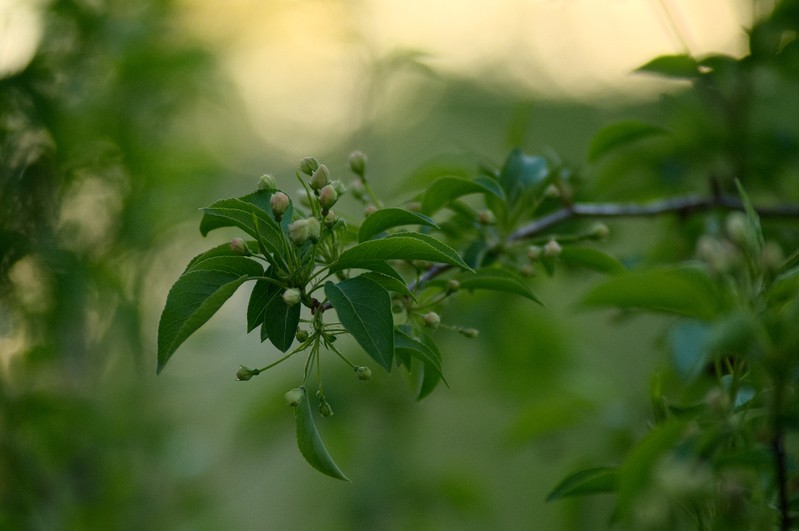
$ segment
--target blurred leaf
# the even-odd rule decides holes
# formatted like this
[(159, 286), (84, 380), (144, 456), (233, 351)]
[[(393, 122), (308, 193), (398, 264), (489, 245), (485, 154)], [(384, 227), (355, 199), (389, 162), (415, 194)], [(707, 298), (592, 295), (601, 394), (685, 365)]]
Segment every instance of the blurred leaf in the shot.
[(325, 285), (325, 294), (335, 309), (341, 323), (371, 357), (389, 372), (391, 371), (394, 351), (393, 317), (391, 311), (391, 300), (388, 291), (375, 281), (359, 276), (342, 281), (337, 284), (328, 281)]
[(297, 444), (301, 453), (308, 463), (319, 471), (328, 476), (346, 481), (350, 481), (338, 467), (323, 444), (313, 418), (313, 413), (310, 403), (307, 390), (302, 386), (302, 397), (295, 407), (296, 429)]
[(752, 242), (756, 248), (749, 250), (755, 260), (759, 260), (765, 243), (759, 216), (750, 199), (739, 180), (736, 179), (735, 183), (740, 197), (743, 203), (749, 225), (749, 229), (754, 235), (754, 241)]
[(526, 443), (557, 432), (577, 423), (593, 410), (595, 406), (584, 397), (562, 390), (547, 396), (538, 397), (535, 402), (522, 408), (511, 428), (510, 435), (513, 442)]
[(361, 268), (375, 260), (423, 260), (455, 265), (464, 269), (470, 269), (454, 249), (430, 236), (418, 233), (403, 232), (397, 234), (393, 234), (381, 239), (365, 241), (343, 252), (335, 263), (329, 268), (333, 272), (353, 268)]
[(568, 476), (561, 481), (546, 498), (547, 502), (573, 496), (580, 496), (592, 494), (615, 492), (618, 486), (619, 472), (617, 468), (607, 467), (598, 467), (581, 470)]
[(422, 211), (428, 214), (433, 214), (442, 207), (461, 196), (479, 193), (492, 195), (500, 199), (504, 199), (504, 195), (502, 189), (497, 182), (492, 179), (484, 177), (480, 177), (474, 180), (462, 179), (464, 178), (447, 176), (434, 181), (425, 192), (422, 201)]
[(666, 130), (660, 127), (636, 121), (625, 121), (612, 124), (602, 129), (594, 135), (589, 148), (588, 155), (588, 160), (593, 163), (609, 153), (619, 148), (627, 146), (639, 140), (652, 137), (667, 134)]
[[(518, 273), (497, 267), (484, 267), (473, 272), (466, 272), (455, 277), (460, 284), (461, 289), (470, 291), (477, 290), (489, 290), (510, 293), (524, 297), (542, 305), (540, 300), (536, 297), (522, 276)], [(446, 285), (446, 281), (436, 281), (436, 285)]]
[(707, 345), (709, 326), (696, 320), (682, 320), (670, 329), (668, 336), (672, 362), (680, 376), (687, 382), (693, 381), (700, 373), (709, 360)]
[(618, 259), (600, 250), (588, 247), (570, 246), (565, 246), (558, 257), (565, 262), (589, 268), (599, 272), (612, 275), (625, 272), (626, 268)]
[[(423, 364), (423, 371), (422, 380), (416, 400), (421, 400), (430, 394), (437, 386), (440, 381), (445, 381), (445, 384), (448, 386), (443, 376), (443, 372), (440, 367), (430, 366)], [(423, 334), (420, 338), (421, 343), (429, 349), (434, 359), (441, 361), (441, 355), (435, 343), (431, 337)]]
[(627, 272), (612, 277), (591, 289), (583, 299), (583, 304), (590, 306), (613, 306), (626, 309), (637, 309), (673, 313), (709, 321), (718, 314), (726, 302), (724, 295), (720, 293), (707, 274), (702, 270), (695, 267), (679, 267)]
[(399, 208), (386, 208), (378, 210), (367, 217), (362, 224), (358, 233), (358, 241), (361, 242), (368, 240), (374, 236), (390, 228), (407, 225), (423, 225), (438, 228), (438, 225), (431, 219), (424, 215)]
[(519, 199), (523, 192), (537, 185), (542, 185), (547, 179), (549, 172), (547, 160), (543, 157), (525, 155), (520, 149), (514, 149), (509, 155), (501, 171), (499, 182), (505, 192), (508, 202), (512, 204)]
[(698, 77), (700, 73), (697, 61), (690, 56), (682, 54), (680, 55), (666, 55), (660, 56), (650, 61), (635, 70), (638, 72), (650, 73), (677, 79), (694, 79)]
[(214, 257), (194, 264), (192, 269), (181, 276), (171, 288), (159, 323), (158, 334), (157, 373), (161, 371), (180, 344), (208, 320), (247, 278), (263, 275), (263, 267), (256, 262), (244, 257)]

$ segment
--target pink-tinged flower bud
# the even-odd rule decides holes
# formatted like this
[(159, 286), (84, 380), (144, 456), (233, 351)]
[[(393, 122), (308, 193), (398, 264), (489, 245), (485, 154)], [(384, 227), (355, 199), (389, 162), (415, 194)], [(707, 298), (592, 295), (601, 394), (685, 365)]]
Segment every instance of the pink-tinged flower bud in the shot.
[(244, 366), (240, 366), (240, 368), (236, 374), (236, 381), (248, 381), (254, 376), (258, 375), (261, 371), (258, 369), (250, 369)]
[(320, 223), (318, 219), (314, 217), (310, 217), (306, 219), (307, 223), (308, 231), (308, 238), (311, 242), (315, 243), (319, 240), (321, 233), (321, 227)]
[(363, 366), (359, 366), (354, 369), (356, 376), (359, 381), (367, 381), (371, 379), (372, 373), (369, 367)]
[(338, 194), (334, 187), (329, 184), (322, 188), (319, 192), (319, 201), (322, 208), (325, 213), (336, 203), (338, 198)]
[(552, 258), (556, 257), (560, 255), (562, 251), (561, 247), (556, 240), (550, 240), (544, 247), (543, 252), (546, 257)]
[(282, 295), (283, 300), (287, 306), (291, 307), (299, 303), (301, 299), (301, 294), (299, 290), (294, 288), (289, 288), (284, 291)]
[(238, 237), (231, 239), (230, 245), (231, 251), (235, 254), (239, 255), (248, 256), (251, 254), (244, 239)]
[(292, 242), (299, 246), (305, 243), (309, 236), (309, 229), (307, 219), (300, 219), (288, 225), (288, 235)]
[(350, 168), (356, 175), (363, 177), (364, 173), (365, 173), (366, 155), (360, 151), (355, 151), (350, 154), (349, 158), (349, 162)]
[(310, 176), (319, 168), (319, 163), (317, 159), (313, 157), (307, 157), (302, 159), (300, 163), (300, 170), (307, 175)]
[(258, 187), (259, 190), (273, 190), (277, 189), (277, 184), (276, 180), (272, 175), (268, 174), (264, 174), (259, 178)]
[(296, 407), (303, 398), (305, 393), (304, 389), (300, 387), (292, 389), (285, 393), (284, 397), (286, 404), (292, 407)]
[(439, 315), (435, 312), (430, 312), (425, 314), (422, 318), (425, 326), (434, 330), (438, 328), (441, 320)]
[(283, 215), (286, 211), (290, 203), (289, 197), (285, 193), (281, 192), (276, 192), (271, 196), (270, 201), (270, 205), (274, 216), (277, 221), (281, 220)]
[(326, 165), (321, 164), (316, 171), (312, 174), (310, 182), (310, 186), (314, 191), (318, 191), (325, 186), (329, 184), (329, 171)]
[(472, 328), (461, 328), (457, 330), (460, 334), (468, 338), (476, 338), (479, 334), (479, 330)]
[(373, 205), (369, 205), (364, 209), (364, 213), (365, 217), (367, 217), (377, 211), (379, 209), (375, 206)]

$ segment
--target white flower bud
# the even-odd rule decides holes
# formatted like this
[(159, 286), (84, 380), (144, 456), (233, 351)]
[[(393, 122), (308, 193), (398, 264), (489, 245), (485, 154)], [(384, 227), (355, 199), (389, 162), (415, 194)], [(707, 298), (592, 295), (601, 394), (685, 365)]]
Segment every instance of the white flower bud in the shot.
[(308, 238), (311, 242), (315, 243), (319, 240), (321, 233), (321, 226), (319, 220), (314, 217), (310, 217), (305, 221), (307, 221), (308, 233)]
[(332, 185), (328, 184), (322, 188), (319, 192), (319, 202), (322, 207), (323, 211), (328, 211), (336, 202), (338, 198), (338, 193)]
[(270, 201), (270, 205), (275, 218), (278, 222), (281, 220), (283, 215), (286, 211), (290, 203), (289, 197), (285, 193), (281, 192), (277, 192), (271, 196)]
[(272, 175), (268, 174), (264, 174), (259, 178), (258, 187), (259, 190), (272, 190), (277, 189), (277, 184), (276, 180)]
[(304, 389), (300, 387), (292, 389), (285, 393), (284, 397), (286, 404), (292, 407), (296, 407), (303, 398), (305, 393)]
[(286, 305), (290, 307), (295, 305), (299, 303), (301, 299), (301, 294), (299, 290), (295, 288), (290, 288), (283, 291), (282, 298)]
[(288, 234), (291, 241), (297, 245), (303, 245), (309, 236), (309, 232), (308, 221), (305, 219), (300, 219), (288, 225)]
[(439, 315), (435, 312), (430, 312), (425, 314), (422, 318), (425, 326), (434, 330), (437, 329), (440, 324), (441, 320)]
[(561, 247), (556, 240), (552, 239), (544, 247), (543, 252), (546, 257), (552, 258), (556, 257), (560, 255), (562, 251)]

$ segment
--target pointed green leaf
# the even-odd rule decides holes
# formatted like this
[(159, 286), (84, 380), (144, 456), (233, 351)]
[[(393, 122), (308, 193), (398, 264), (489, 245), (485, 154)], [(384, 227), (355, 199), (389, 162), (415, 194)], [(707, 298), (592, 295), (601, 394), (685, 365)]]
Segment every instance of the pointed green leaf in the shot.
[(214, 257), (194, 264), (191, 269), (182, 275), (170, 289), (159, 323), (158, 335), (157, 372), (161, 371), (175, 351), (185, 340), (209, 319), (236, 290), (244, 282), (249, 278), (263, 275), (263, 268), (256, 262), (244, 257)]
[(690, 56), (682, 54), (680, 55), (665, 55), (657, 57), (636, 69), (636, 72), (641, 72), (654, 74), (676, 79), (694, 79), (700, 76), (700, 72), (697, 61)]
[(359, 262), (357, 269), (361, 269), (378, 273), (392, 278), (404, 283), (404, 279), (400, 273), (385, 260), (366, 260)]
[(268, 300), (264, 310), (264, 319), (262, 327), (262, 340), (266, 335), (271, 343), (282, 352), (286, 352), (294, 341), (300, 318), (302, 305), (296, 304), (292, 306), (288, 306), (284, 301), (282, 296), (283, 290), (279, 288), (272, 291), (272, 294)]
[(705, 320), (709, 320), (718, 315), (723, 305), (723, 296), (706, 273), (701, 269), (693, 267), (674, 268), (627, 272), (612, 277), (590, 290), (583, 300), (584, 304), (590, 306), (612, 306), (628, 309), (639, 309), (672, 313)]
[(563, 248), (559, 258), (565, 262), (589, 268), (602, 273), (613, 275), (627, 271), (625, 266), (617, 259), (597, 249), (587, 247), (571, 246), (567, 246)]
[(381, 273), (373, 272), (367, 272), (360, 275), (360, 277), (367, 278), (374, 281), (379, 284), (388, 291), (400, 294), (416, 300), (416, 296), (410, 290), (407, 286), (404, 281), (397, 280), (396, 278)]
[[(466, 272), (455, 277), (459, 283), (462, 290), (489, 290), (515, 294), (529, 299), (537, 303), (542, 304), (540, 300), (536, 297), (519, 273), (496, 267), (484, 267), (472, 273)], [(435, 284), (445, 284), (445, 281), (436, 281)]]
[(359, 276), (342, 281), (337, 284), (329, 281), (325, 284), (325, 294), (336, 311), (340, 322), (372, 358), (389, 372), (392, 367), (394, 348), (393, 319), (391, 308), (391, 299), (387, 290), (375, 281)]
[(365, 219), (360, 228), (358, 234), (358, 241), (362, 242), (370, 239), (374, 236), (390, 228), (408, 225), (424, 225), (436, 228), (439, 227), (433, 220), (426, 216), (418, 213), (399, 208), (383, 208), (371, 214)]
[(382, 239), (365, 241), (343, 252), (335, 263), (329, 268), (333, 272), (354, 268), (363, 268), (373, 260), (423, 260), (454, 265), (469, 270), (468, 266), (460, 257), (454, 249), (430, 236), (418, 233), (403, 232), (397, 234), (393, 234)]
[(509, 155), (501, 172), (499, 182), (502, 187), (509, 202), (512, 203), (521, 197), (523, 192), (544, 183), (549, 175), (548, 163), (544, 157), (525, 155), (520, 149), (514, 149)]
[(550, 493), (546, 499), (547, 502), (574, 496), (580, 496), (601, 493), (607, 493), (617, 491), (619, 473), (617, 468), (609, 467), (597, 467), (578, 471), (564, 478)]
[[(423, 372), (421, 385), (417, 396), (417, 400), (421, 400), (430, 394), (437, 386), (439, 382), (444, 381), (448, 388), (447, 382), (443, 379), (443, 372), (434, 366), (429, 366), (423, 363)], [(423, 345), (430, 349), (434, 358), (440, 362), (441, 355), (435, 343), (429, 335), (422, 335), (419, 339)]]
[(625, 121), (612, 124), (600, 130), (592, 139), (589, 149), (588, 158), (589, 162), (595, 162), (607, 154), (619, 148), (627, 146), (635, 142), (643, 139), (666, 134), (666, 130), (660, 127), (636, 121)]
[[(242, 255), (232, 250), (229, 242), (228, 242), (212, 248), (194, 257), (185, 268), (184, 273), (190, 269), (196, 263), (213, 257), (224, 256), (230, 256), (241, 257)], [(253, 241), (246, 241), (249, 248), (257, 248), (257, 242)]]
[(313, 413), (307, 390), (302, 386), (302, 397), (295, 407), (296, 433), (298, 447), (302, 455), (311, 466), (328, 476), (346, 481), (350, 481), (344, 474), (333, 460), (323, 443), (321, 439), (313, 418)]
[(433, 182), (425, 192), (422, 201), (422, 212), (429, 214), (433, 214), (442, 207), (461, 196), (480, 193), (481, 194), (490, 194), (500, 199), (504, 199), (504, 194), (497, 182), (487, 178), (482, 178), (474, 180), (470, 180), (458, 177), (447, 176), (440, 178)]
[(761, 225), (759, 215), (753, 205), (751, 200), (738, 179), (735, 182), (737, 189), (743, 203), (749, 226), (749, 231), (753, 234), (752, 241), (754, 248), (750, 252), (759, 259), (763, 248), (765, 244)]
[(437, 350), (433, 350), (427, 345), (414, 338), (399, 328), (395, 328), (394, 333), (395, 349), (402, 352), (423, 362), (426, 370), (431, 369), (437, 374), (437, 376), (447, 384), (442, 371), (440, 355)]
[(248, 305), (247, 314), (247, 332), (249, 333), (258, 326), (263, 324), (264, 320), (264, 314), (266, 306), (274, 291), (278, 288), (265, 280), (257, 280), (252, 290)]

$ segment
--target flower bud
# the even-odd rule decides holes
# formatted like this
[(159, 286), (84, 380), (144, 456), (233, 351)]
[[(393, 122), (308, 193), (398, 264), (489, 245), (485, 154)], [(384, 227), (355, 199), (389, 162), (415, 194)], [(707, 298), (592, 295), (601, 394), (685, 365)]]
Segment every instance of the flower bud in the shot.
[(321, 164), (313, 174), (312, 174), (310, 182), (310, 186), (314, 191), (318, 191), (325, 186), (329, 184), (329, 171), (326, 165)]
[(533, 265), (531, 264), (525, 264), (519, 267), (519, 272), (522, 276), (527, 277), (531, 277), (535, 275), (535, 269)]
[(329, 210), (327, 214), (325, 215), (324, 220), (325, 224), (329, 227), (331, 227), (335, 224), (338, 219), (338, 217), (333, 210)]
[(317, 159), (313, 157), (307, 157), (302, 159), (300, 163), (300, 170), (307, 175), (310, 176), (319, 168), (319, 163)]
[(589, 236), (595, 239), (602, 240), (606, 239), (609, 235), (609, 228), (603, 223), (595, 223), (589, 230)]
[(282, 295), (283, 300), (287, 306), (291, 307), (299, 303), (301, 299), (301, 294), (299, 290), (295, 288), (289, 288), (284, 291)]
[(352, 193), (355, 198), (360, 201), (363, 201), (365, 197), (365, 187), (361, 179), (354, 179), (350, 184), (349, 189)]
[(446, 293), (449, 294), (457, 292), (460, 288), (460, 282), (455, 279), (450, 279), (447, 284)]
[(356, 376), (359, 381), (367, 381), (371, 379), (372, 373), (369, 367), (365, 366), (359, 366), (354, 369)]
[(478, 222), (482, 225), (493, 225), (496, 220), (493, 212), (489, 210), (484, 210), (479, 213)]
[(438, 328), (441, 320), (439, 315), (435, 312), (430, 312), (425, 314), (422, 318), (425, 326), (434, 330)]
[(303, 398), (305, 393), (304, 389), (300, 387), (292, 389), (285, 393), (284, 397), (286, 404), (292, 407), (296, 407)]
[(319, 197), (320, 205), (322, 206), (323, 212), (327, 212), (336, 202), (338, 198), (338, 194), (334, 187), (329, 184), (322, 188), (319, 192)]
[(307, 192), (305, 188), (298, 188), (295, 196), (297, 201), (303, 206), (307, 208), (311, 208), (311, 201)]
[(302, 343), (306, 341), (309, 337), (309, 335), (308, 331), (300, 328), (298, 328), (296, 332), (295, 337), (296, 338), (298, 342)]
[(288, 235), (292, 242), (299, 246), (305, 243), (309, 236), (309, 232), (308, 221), (305, 219), (300, 219), (295, 221), (288, 226)]
[(236, 374), (236, 381), (246, 381), (250, 380), (253, 376), (258, 375), (261, 371), (258, 369), (250, 369), (244, 366), (240, 366), (240, 368)]
[(542, 248), (537, 245), (528, 246), (527, 253), (528, 258), (532, 261), (539, 259), (542, 253)]
[(355, 151), (350, 154), (349, 158), (349, 162), (350, 168), (356, 175), (363, 177), (365, 172), (366, 156), (363, 152), (359, 151)]
[(235, 254), (239, 255), (248, 256), (251, 254), (244, 239), (238, 237), (231, 239), (230, 245), (231, 251)]
[(270, 205), (274, 216), (277, 221), (281, 220), (283, 215), (286, 211), (290, 203), (289, 197), (285, 193), (281, 192), (276, 192), (271, 196), (270, 201)]
[(744, 247), (748, 242), (750, 229), (747, 217), (743, 212), (736, 211), (730, 213), (725, 220), (725, 230), (731, 241)]
[(366, 218), (367, 217), (372, 214), (378, 210), (376, 206), (372, 205), (368, 205), (364, 210), (364, 214)]
[(348, 189), (346, 185), (340, 180), (332, 180), (329, 184), (334, 188), (338, 195), (339, 196), (340, 196), (347, 192)]
[(554, 184), (549, 184), (544, 192), (545, 197), (552, 198), (558, 198), (561, 196), (561, 192), (559, 188)]
[(558, 257), (562, 251), (561, 247), (555, 239), (551, 240), (544, 246), (543, 251), (544, 256), (551, 258)]
[(277, 189), (277, 184), (276, 180), (272, 175), (268, 174), (263, 174), (259, 179), (258, 186), (258, 190), (272, 190)]
[(460, 334), (468, 338), (476, 338), (479, 334), (479, 330), (472, 328), (461, 328), (457, 330)]
[(308, 238), (311, 242), (315, 243), (319, 240), (321, 233), (321, 227), (320, 223), (318, 219), (314, 217), (310, 217), (306, 219), (307, 223), (308, 231)]
[(320, 415), (323, 417), (329, 417), (333, 415), (333, 409), (323, 396), (320, 400), (319, 409)]

